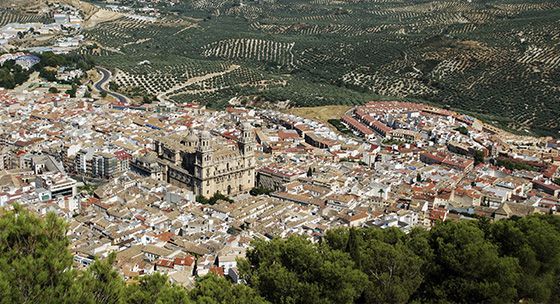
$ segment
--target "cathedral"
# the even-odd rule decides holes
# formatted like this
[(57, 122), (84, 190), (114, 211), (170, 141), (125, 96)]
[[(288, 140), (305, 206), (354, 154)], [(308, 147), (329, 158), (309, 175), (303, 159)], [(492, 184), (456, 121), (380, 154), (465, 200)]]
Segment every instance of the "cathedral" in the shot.
[(226, 195), (232, 195), (247, 192), (255, 186), (255, 142), (252, 128), (249, 123), (243, 123), (241, 129), (241, 135), (235, 142), (212, 136), (208, 130), (201, 131), (198, 136), (191, 131), (187, 136), (181, 139), (167, 138), (160, 138), (155, 143), (155, 151), (157, 155), (157, 162), (162, 169), (161, 179), (177, 186), (190, 189), (198, 196), (211, 197), (217, 192)]

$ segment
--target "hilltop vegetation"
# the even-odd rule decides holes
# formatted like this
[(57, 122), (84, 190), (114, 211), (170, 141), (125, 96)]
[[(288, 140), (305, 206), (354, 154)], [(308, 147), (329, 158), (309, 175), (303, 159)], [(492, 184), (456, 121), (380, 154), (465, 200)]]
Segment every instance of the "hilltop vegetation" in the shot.
[(183, 288), (170, 284), (166, 276), (157, 274), (142, 277), (139, 281), (126, 284), (122, 278), (112, 267), (114, 255), (105, 260), (97, 261), (85, 271), (71, 269), (73, 258), (68, 249), (69, 242), (66, 236), (66, 227), (62, 220), (50, 213), (45, 219), (41, 219), (17, 206), (15, 211), (7, 213), (0, 217), (0, 290), (0, 303), (108, 303), (203, 303), (207, 304), (220, 303), (266, 303), (254, 290), (242, 285), (233, 285), (225, 279), (210, 275), (199, 279), (195, 288), (189, 292)]
[(194, 289), (189, 291), (169, 283), (166, 276), (158, 274), (143, 276), (139, 281), (126, 284), (112, 266), (114, 256), (96, 262), (86, 270), (72, 270), (72, 254), (67, 250), (66, 225), (52, 213), (41, 219), (16, 205), (15, 211), (6, 212), (0, 219), (0, 303), (33, 303), (39, 300), (44, 303), (303, 303), (513, 303), (521, 300), (531, 303), (557, 303), (560, 299), (560, 218), (553, 216), (534, 216), (491, 223), (487, 220), (438, 223), (430, 232), (415, 228), (408, 236), (397, 229), (359, 228), (330, 230), (318, 245), (296, 236), (268, 241), (256, 241), (248, 252), (246, 260), (239, 261), (241, 276), (248, 285), (236, 285), (223, 278), (212, 275), (199, 278)]
[[(548, 0), (481, 0), (477, 1), (393, 0), (345, 1), (319, 0), (310, 2), (299, 0), (243, 2), (236, 0), (184, 0), (177, 5), (160, 7), (164, 16), (154, 22), (117, 14), (103, 22), (92, 22), (84, 32), (91, 44), (81, 51), (98, 57), (95, 61), (117, 70), (117, 82), (123, 91), (178, 102), (200, 101), (214, 107), (222, 107), (234, 96), (246, 103), (288, 106), (318, 106), (332, 104), (352, 105), (379, 98), (410, 99), (431, 102), (477, 115), (503, 127), (521, 132), (532, 131), (542, 135), (558, 136), (560, 108), (560, 2)], [(22, 5), (13, 1), (0, 8), (0, 25), (15, 22), (52, 22), (52, 16), (37, 13), (33, 5)], [(122, 4), (129, 5), (136, 1), (128, 0)], [(91, 1), (102, 6), (105, 1)]]
[[(99, 44), (99, 62), (118, 69), (118, 81), (121, 86), (138, 86), (153, 95), (179, 102), (196, 100), (220, 107), (234, 96), (244, 96), (255, 103), (289, 101), (289, 106), (317, 106), (329, 104), (356, 104), (381, 97), (423, 100), (483, 115), (501, 126), (523, 131), (527, 129), (542, 134), (558, 135), (560, 107), (560, 2), (547, 0), (486, 0), (470, 1), (456, 0), (436, 1), (382, 0), (348, 1), (316, 0), (251, 1), (227, 0), (185, 0), (176, 6), (160, 6), (165, 16), (154, 23), (127, 17), (103, 24), (86, 32), (86, 37)], [(210, 75), (207, 80), (185, 84), (187, 78)], [(226, 69), (233, 64), (241, 67), (233, 72)], [(221, 73), (215, 78), (212, 73)]]
[(330, 230), (320, 244), (312, 244), (297, 237), (256, 242), (247, 255), (247, 260), (241, 267), (245, 280), (265, 298), (273, 303), (503, 303), (514, 303), (521, 299), (529, 302), (546, 303), (556, 303), (560, 298), (560, 291), (557, 284), (560, 273), (560, 228), (558, 218), (546, 216), (500, 221), (492, 224), (485, 220), (478, 222), (447, 222), (438, 224), (431, 231), (413, 230), (408, 236), (396, 229), (381, 230), (377, 228), (342, 229)]
[(57, 69), (59, 67), (64, 67), (86, 71), (93, 69), (94, 65), (90, 57), (77, 54), (64, 55), (60, 55), (49, 52), (34, 55), (40, 59), (39, 62), (29, 69), (24, 69), (13, 60), (6, 61), (0, 68), (0, 88), (12, 89), (28, 80), (30, 75), (34, 72), (39, 72), (40, 76), (50, 81), (56, 81)]

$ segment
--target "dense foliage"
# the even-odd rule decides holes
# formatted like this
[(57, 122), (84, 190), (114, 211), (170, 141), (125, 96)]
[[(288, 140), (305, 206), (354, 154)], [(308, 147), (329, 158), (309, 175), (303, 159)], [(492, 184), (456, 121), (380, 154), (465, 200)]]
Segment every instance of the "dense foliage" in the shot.
[(92, 69), (95, 65), (93, 60), (91, 56), (73, 53), (65, 54), (57, 54), (50, 52), (45, 52), (37, 55), (41, 60), (37, 66), (38, 68), (49, 67), (66, 67), (78, 69), (85, 71)]
[(260, 187), (255, 187), (250, 190), (249, 193), (253, 196), (265, 195), (269, 195), (270, 193), (274, 192), (273, 190), (265, 188), (266, 187), (258, 186)]
[(8, 212), (0, 217), (0, 304), (23, 303), (132, 303), (137, 304), (170, 303), (201, 303), (208, 304), (231, 303), (266, 303), (253, 289), (243, 285), (235, 285), (225, 279), (211, 275), (199, 279), (194, 289), (190, 292), (181, 287), (170, 284), (166, 276), (158, 274), (144, 276), (137, 283), (126, 284), (122, 278), (113, 268), (114, 254), (104, 260), (97, 261), (85, 271), (76, 270), (71, 268), (73, 261), (71, 253), (67, 249), (69, 243), (66, 237), (66, 227), (63, 221), (51, 213), (43, 220), (18, 206), (14, 211)]
[(216, 192), (212, 197), (208, 198), (205, 197), (201, 195), (196, 196), (196, 200), (198, 203), (212, 205), (216, 204), (219, 200), (222, 200), (231, 203), (233, 202), (233, 200), (225, 195), (221, 194), (220, 192)]
[[(125, 75), (118, 80), (122, 86), (136, 86), (155, 94), (171, 90), (168, 97), (177, 102), (199, 101), (213, 107), (224, 107), (232, 97), (241, 97), (259, 104), (283, 106), (288, 100), (291, 106), (319, 106), (329, 104), (357, 104), (382, 97), (421, 100), (464, 111), (483, 118), (497, 125), (524, 133), (529, 130), (558, 137), (560, 102), (557, 83), (560, 76), (559, 51), (560, 33), (556, 24), (560, 14), (560, 2), (547, 0), (351, 1), (306, 1), (302, 0), (268, 1), (209, 0), (199, 1), (184, 0), (174, 5), (159, 3), (158, 7), (166, 17), (153, 24), (123, 18), (101, 24), (84, 32), (87, 38), (104, 46), (95, 52), (101, 64), (119, 69)], [(198, 76), (210, 75), (217, 72), (225, 73), (176, 89), (172, 88)], [(239, 65), (239, 69), (227, 72), (231, 64)], [(185, 30), (189, 22), (197, 25)], [(119, 1), (128, 4), (138, 1)]]
[(113, 268), (114, 256), (96, 262), (85, 271), (72, 269), (72, 257), (67, 248), (69, 244), (65, 236), (66, 227), (62, 220), (51, 214), (42, 220), (19, 207), (0, 217), (0, 303), (235, 303), (420, 303), (512, 303), (521, 300), (538, 303), (559, 303), (560, 297), (560, 218), (555, 216), (534, 216), (499, 221), (492, 223), (487, 220), (439, 223), (430, 231), (416, 229), (407, 235), (397, 229), (357, 228), (330, 229), (320, 243), (314, 243), (297, 236), (281, 239), (255, 241), (245, 260), (240, 260), (239, 267), (247, 285), (236, 285), (223, 278), (212, 275), (199, 278), (194, 289), (190, 291), (169, 283), (166, 276), (159, 274), (144, 276), (134, 283), (126, 284)]
[(455, 130), (464, 135), (468, 135), (469, 133), (468, 129), (464, 126), (461, 126), (454, 129)]
[(0, 68), (0, 87), (10, 89), (22, 84), (28, 80), (30, 75), (34, 72), (39, 72), (39, 75), (49, 81), (57, 81), (56, 77), (58, 72), (57, 67), (66, 67), (72, 69), (80, 69), (84, 71), (88, 71), (94, 67), (94, 63), (90, 55), (72, 54), (61, 55), (50, 52), (45, 52), (44, 54), (35, 54), (41, 61), (27, 70), (16, 64), (14, 60), (6, 61)]
[(512, 303), (522, 299), (543, 303), (557, 303), (560, 299), (559, 281), (560, 277), (560, 218), (550, 216), (543, 216), (501, 221), (492, 224), (485, 220), (478, 222), (447, 222), (438, 224), (432, 231), (414, 230), (407, 235), (396, 229), (335, 229), (328, 232), (322, 243), (314, 244), (297, 237), (267, 241), (257, 241), (247, 255), (248, 260), (241, 265), (245, 280), (268, 300), (274, 303), (380, 303), (434, 302), (455, 303)]
[(352, 134), (353, 132), (344, 124), (338, 119), (329, 119), (328, 122), (332, 125), (339, 131), (342, 133), (347, 134)]
[(13, 89), (18, 85), (20, 85), (26, 81), (29, 77), (32, 71), (25, 70), (20, 66), (16, 64), (14, 60), (9, 60), (4, 63), (0, 68), (0, 87), (9, 89)]
[(539, 168), (523, 162), (511, 160), (512, 159), (502, 157), (498, 157), (495, 164), (501, 167), (504, 167), (510, 170), (522, 170), (535, 171), (539, 171)]

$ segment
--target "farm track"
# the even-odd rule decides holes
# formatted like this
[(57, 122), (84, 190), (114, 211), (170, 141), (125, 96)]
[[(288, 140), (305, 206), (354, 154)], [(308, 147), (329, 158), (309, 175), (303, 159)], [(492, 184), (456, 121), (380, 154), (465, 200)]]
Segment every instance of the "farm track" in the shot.
[(216, 77), (225, 75), (234, 71), (241, 67), (238, 65), (230, 65), (226, 70), (219, 72), (211, 73), (204, 75), (191, 78), (184, 82), (179, 84), (164, 92), (158, 94), (157, 99), (163, 101), (167, 99), (167, 97), (171, 97), (175, 95), (178, 95), (177, 91), (184, 89), (191, 85), (210, 79)]
[[(381, 0), (347, 1), (325, 0), (277, 2), (249, 2), (234, 6), (224, 0), (197, 0), (184, 3), (185, 12), (165, 15), (156, 23), (125, 17), (105, 22), (85, 31), (86, 38), (112, 49), (102, 49), (98, 56), (101, 65), (118, 68), (115, 81), (122, 87), (174, 102), (201, 102), (211, 106), (223, 106), (233, 96), (248, 97), (272, 104), (288, 104), (292, 106), (319, 106), (333, 104), (359, 104), (372, 99), (394, 98), (424, 100), (493, 117), (497, 123), (520, 129), (527, 127), (542, 134), (559, 134), (560, 99), (558, 82), (560, 78), (560, 2), (549, 0), (489, 0), (481, 1), (443, 0), (407, 1)], [(14, 20), (14, 16), (6, 15), (5, 20)], [(230, 71), (231, 64), (240, 67)], [(213, 17), (201, 19), (209, 14)]]

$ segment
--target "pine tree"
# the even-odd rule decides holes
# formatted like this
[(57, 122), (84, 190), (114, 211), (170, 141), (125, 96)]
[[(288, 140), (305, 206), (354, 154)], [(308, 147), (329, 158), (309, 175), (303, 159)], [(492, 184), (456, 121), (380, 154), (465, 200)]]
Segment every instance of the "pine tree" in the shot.
[(360, 247), (360, 242), (357, 230), (354, 228), (349, 229), (349, 234), (347, 243), (346, 250), (350, 255), (352, 259), (356, 264), (357, 268), (361, 268)]

